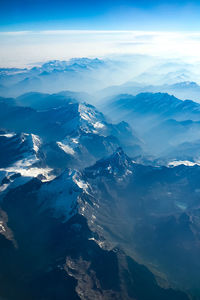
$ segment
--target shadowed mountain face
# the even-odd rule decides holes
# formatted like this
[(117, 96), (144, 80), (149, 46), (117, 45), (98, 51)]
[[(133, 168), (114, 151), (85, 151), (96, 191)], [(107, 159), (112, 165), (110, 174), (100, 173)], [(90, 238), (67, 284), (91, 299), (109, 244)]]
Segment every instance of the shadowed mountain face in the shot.
[(198, 290), (199, 282), (199, 273), (200, 267), (198, 263), (199, 243), (199, 193), (200, 187), (199, 182), (200, 170), (199, 166), (190, 167), (182, 166), (171, 168), (162, 167), (158, 168), (148, 167), (135, 164), (120, 150), (108, 159), (96, 163), (93, 167), (87, 168), (84, 172), (84, 179), (91, 187), (89, 190), (90, 201), (94, 196), (93, 205), (88, 205), (84, 213), (94, 216), (91, 222), (91, 227), (100, 228), (100, 232), (115, 244), (120, 245), (140, 261), (146, 262), (151, 270), (156, 270), (166, 275), (168, 279), (178, 283), (180, 288)]
[[(1, 264), (0, 278), (1, 288), (0, 295), (6, 299), (76, 299), (150, 299), (188, 299), (184, 293), (159, 287), (153, 275), (144, 266), (140, 265), (122, 251), (118, 249), (106, 250), (98, 245), (98, 234), (90, 229), (87, 224), (87, 219), (78, 212), (79, 208), (78, 199), (67, 220), (55, 214), (58, 208), (61, 190), (64, 194), (66, 206), (73, 193), (78, 194), (83, 193), (68, 176), (63, 183), (63, 175), (55, 180), (60, 189), (58, 197), (51, 198), (57, 191), (54, 181), (43, 184), (37, 180), (33, 180), (21, 187), (9, 192), (4, 199), (1, 212), (2, 216), (1, 221), (4, 229), (1, 236), (0, 258)], [(41, 194), (46, 187), (48, 191), (45, 201)], [(49, 205), (51, 201), (53, 206)]]
[[(198, 158), (198, 135), (200, 110), (198, 104), (191, 101), (182, 101), (166, 94), (141, 94), (137, 96), (120, 96), (114, 99), (105, 110), (110, 120), (93, 106), (82, 101), (80, 95), (68, 92), (56, 94), (29, 93), (16, 98), (0, 98), (0, 289), (0, 298), (7, 300), (92, 299), (172, 300), (200, 299), (199, 280), (200, 275), (199, 252), (200, 235), (199, 216), (200, 167), (193, 155), (191, 161), (181, 161), (182, 157), (178, 147), (181, 143), (186, 156), (195, 142), (196, 148), (195, 157)], [(160, 144), (157, 159), (147, 152), (150, 146), (157, 148), (156, 135)], [(93, 68), (93, 64), (90, 60), (83, 69)], [(46, 72), (52, 73), (51, 65), (46, 65)], [(110, 122), (111, 117), (121, 121), (114, 124)], [(58, 69), (66, 66), (58, 64)], [(73, 65), (74, 70), (81, 67)]]
[(30, 157), (30, 158), (34, 156), (36, 152), (37, 147), (37, 143), (39, 146), (39, 139), (35, 136), (31, 134), (24, 134), (6, 133), (8, 132), (2, 130), (0, 133), (0, 163), (1, 167), (6, 167), (10, 165), (11, 165), (17, 161), (24, 159), (22, 158)]
[[(174, 237), (179, 237), (180, 232), (185, 230), (188, 220), (181, 211), (189, 204), (182, 200), (182, 195), (187, 193), (187, 185), (183, 191), (182, 181), (188, 178), (190, 184), (198, 176), (199, 168), (190, 169), (186, 167), (164, 168), (159, 169), (137, 165), (119, 148), (112, 156), (99, 161), (92, 167), (85, 169), (82, 173), (68, 170), (53, 180), (42, 183), (39, 179), (30, 180), (9, 191), (5, 192), (1, 207), (2, 261), (2, 296), (11, 300), (14, 294), (16, 299), (43, 299), (53, 299), (57, 297), (65, 299), (66, 295), (70, 295), (70, 299), (150, 299), (172, 299), (187, 299), (186, 295), (169, 288), (169, 284), (175, 285), (168, 278), (158, 275), (158, 271), (169, 275), (170, 271), (165, 269), (162, 264), (163, 257), (157, 249), (157, 240), (151, 239), (155, 236), (154, 229), (159, 234), (164, 233), (163, 221), (180, 215), (181, 222), (172, 224)], [(157, 268), (150, 266), (156, 274), (157, 280), (163, 282), (164, 288), (159, 286), (153, 274), (144, 267), (136, 262), (137, 260), (148, 265), (147, 260), (162, 265)], [(169, 246), (176, 257), (176, 248), (165, 233), (164, 240), (170, 242)], [(191, 251), (192, 245), (190, 230), (186, 237), (186, 243), (191, 243), (191, 248), (187, 248), (186, 255)], [(192, 195), (193, 201), (190, 206), (195, 209), (198, 201), (198, 196)], [(146, 252), (147, 235), (151, 236), (150, 251)], [(166, 189), (174, 192), (174, 197), (166, 196)], [(159, 192), (160, 200), (156, 198), (154, 193)], [(198, 188), (200, 184), (194, 182), (194, 189)], [(15, 281), (12, 291), (8, 288)], [(143, 199), (148, 189), (148, 198)], [(151, 256), (154, 250), (156, 255)], [(185, 263), (187, 274), (189, 274)]]
[(110, 58), (99, 59), (77, 58), (66, 61), (53, 60), (30, 68), (0, 68), (0, 95), (7, 97), (16, 97), (26, 93), (32, 92), (55, 93), (68, 90), (72, 91), (81, 92), (94, 93), (98, 99), (107, 96), (122, 94), (131, 94), (135, 95), (142, 92), (165, 92), (172, 94), (181, 99), (192, 99), (199, 102), (199, 87), (198, 83), (199, 73), (199, 63), (191, 64), (179, 61), (169, 60), (164, 61), (157, 58), (144, 55), (137, 55), (120, 55)]
[(199, 103), (200, 99), (199, 94), (200, 90), (200, 86), (197, 83), (189, 81), (184, 81), (183, 82), (184, 78), (180, 79), (177, 78), (177, 82), (172, 84), (155, 85), (151, 85), (134, 82), (128, 82), (121, 85), (115, 86), (111, 86), (105, 89), (104, 89), (100, 92), (102, 97), (108, 97), (115, 96), (121, 94), (125, 94), (134, 95), (134, 96), (140, 93), (145, 93), (149, 92), (154, 93), (162, 92), (163, 93), (167, 93), (176, 97), (183, 100), (191, 99)]
[(165, 93), (141, 93), (136, 96), (128, 95), (119, 95), (113, 99), (111, 99), (108, 106), (111, 109), (116, 110), (121, 109), (123, 114), (129, 118), (133, 117), (135, 115), (140, 114), (144, 117), (154, 120), (176, 119), (178, 121), (190, 120), (195, 121), (199, 121), (200, 109), (200, 105), (192, 101), (188, 100), (183, 101), (176, 98)]
[[(112, 82), (112, 74), (114, 78), (120, 77), (119, 68), (119, 63), (108, 60), (104, 61), (99, 59), (78, 58), (76, 59), (72, 59), (68, 61), (57, 61), (59, 60), (50, 61), (39, 66), (34, 67), (30, 69), (27, 68), (23, 69), (0, 69), (0, 95), (7, 97), (16, 97), (26, 93), (34, 92), (51, 93), (56, 93), (69, 90), (79, 92), (93, 92), (108, 85), (105, 78), (109, 78)], [(113, 78), (113, 82), (117, 81)]]
[(128, 95), (119, 95), (111, 99), (105, 103), (106, 113), (115, 121), (125, 120), (129, 122), (146, 145), (147, 152), (158, 157), (164, 155), (182, 143), (193, 143), (199, 140), (200, 124), (200, 108), (199, 104), (189, 100), (182, 101), (168, 94), (158, 93), (141, 93), (136, 96)]

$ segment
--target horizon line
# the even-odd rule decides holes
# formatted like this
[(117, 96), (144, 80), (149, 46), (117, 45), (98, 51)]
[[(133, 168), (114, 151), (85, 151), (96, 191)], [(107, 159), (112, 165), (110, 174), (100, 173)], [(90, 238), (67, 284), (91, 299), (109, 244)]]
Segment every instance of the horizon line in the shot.
[(161, 33), (166, 34), (178, 34), (176, 33), (183, 34), (192, 34), (197, 35), (195, 34), (200, 34), (200, 30), (178, 30), (174, 31), (166, 30), (116, 30), (109, 30), (111, 29), (105, 30), (100, 30), (102, 29), (97, 30), (75, 29), (54, 29), (52, 30), (23, 30), (5, 31), (1, 31), (0, 29), (0, 35), (16, 35), (35, 34), (45, 34), (49, 35), (54, 34), (66, 34), (64, 33), (72, 34), (83, 33), (87, 34), (92, 33), (130, 33), (139, 34), (143, 33), (148, 34), (157, 34)]

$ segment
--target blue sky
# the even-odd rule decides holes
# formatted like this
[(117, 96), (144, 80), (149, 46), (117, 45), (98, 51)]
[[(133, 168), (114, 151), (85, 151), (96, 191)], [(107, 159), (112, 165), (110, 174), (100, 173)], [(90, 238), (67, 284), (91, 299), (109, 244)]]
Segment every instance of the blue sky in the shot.
[(64, 0), (0, 0), (0, 31), (33, 30), (73, 29), (102, 30), (163, 30), (167, 31), (188, 30), (200, 30), (200, 22), (199, 18), (200, 10), (200, 1), (170, 0), (167, 1), (163, 0), (158, 1), (138, 0), (134, 1), (128, 0), (114, 0), (116, 1), (106, 0), (99, 1), (93, 0), (70, 0), (72, 1)]
[(129, 0), (103, 0), (99, 1), (93, 0), (16, 0), (0, 0), (0, 66), (26, 66), (30, 64), (53, 59), (61, 59), (65, 60), (74, 57), (103, 57), (108, 55), (135, 54), (143, 54), (186, 59), (193, 60), (198, 60), (200, 51), (200, 0), (196, 1), (178, 0), (137, 0), (133, 1)]

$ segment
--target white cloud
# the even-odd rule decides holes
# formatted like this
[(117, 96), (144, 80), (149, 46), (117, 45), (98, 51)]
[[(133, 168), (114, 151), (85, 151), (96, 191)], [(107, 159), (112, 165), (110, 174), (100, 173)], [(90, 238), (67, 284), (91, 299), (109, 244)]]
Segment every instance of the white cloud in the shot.
[(17, 66), (19, 67), (36, 62), (54, 59), (59, 59), (66, 60), (73, 57), (81, 57), (85, 56), (92, 57), (99, 57), (116, 54), (145, 54), (167, 58), (180, 58), (192, 62), (199, 60), (200, 46), (200, 32), (165, 32), (143, 31), (111, 31), (69, 30), (47, 30), (45, 31), (29, 31), (7, 32), (0, 32), (0, 39), (1, 44), (0, 53), (0, 67)]

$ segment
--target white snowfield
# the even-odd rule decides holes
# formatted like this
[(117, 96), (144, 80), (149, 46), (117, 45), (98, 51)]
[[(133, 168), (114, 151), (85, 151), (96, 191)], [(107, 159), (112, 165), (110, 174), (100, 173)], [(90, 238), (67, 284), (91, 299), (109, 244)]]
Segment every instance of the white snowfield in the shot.
[(37, 135), (31, 134), (32, 139), (33, 143), (33, 148), (36, 153), (39, 151), (39, 147), (41, 146), (41, 141), (39, 137)]
[(95, 122), (93, 126), (96, 128), (103, 128), (105, 125), (100, 122), (96, 122), (96, 124)]
[(89, 188), (89, 184), (88, 183), (83, 181), (84, 180), (81, 180), (77, 173), (75, 173), (72, 178), (73, 178), (73, 180), (77, 185), (78, 187), (82, 189), (83, 189), (86, 193), (88, 188)]
[[(23, 133), (21, 138), (20, 145), (25, 143), (25, 141), (28, 141), (29, 147), (25, 153), (24, 153), (22, 158), (17, 161), (13, 164), (8, 166), (9, 167), (0, 168), (0, 179), (7, 178), (7, 182), (0, 185), (0, 192), (5, 192), (9, 188), (13, 188), (39, 176), (41, 181), (45, 182), (53, 179), (56, 177), (52, 173), (53, 169), (46, 167), (42, 167), (39, 165), (40, 159), (37, 157), (40, 145), (42, 143), (39, 137), (33, 134), (29, 134)], [(7, 138), (11, 138), (15, 136), (15, 133), (7, 133), (1, 135)], [(12, 179), (15, 174), (21, 175), (21, 178), (18, 177), (14, 179)], [(18, 147), (18, 145), (15, 146)]]
[(173, 161), (168, 163), (168, 166), (175, 167), (181, 165), (189, 166), (200, 165), (200, 162), (193, 162), (186, 160), (184, 161), (181, 160), (177, 161)]
[(0, 136), (3, 136), (7, 138), (11, 138), (15, 136), (17, 134), (13, 133), (6, 133), (4, 134), (0, 134)]
[(57, 144), (64, 152), (68, 154), (73, 155), (75, 154), (75, 151), (68, 145), (61, 142), (57, 142)]
[(53, 208), (54, 217), (58, 218), (62, 217), (66, 221), (71, 217), (77, 212), (76, 207), (79, 195), (81, 194), (81, 190), (73, 189), (74, 183), (73, 177), (77, 175), (75, 171), (71, 172), (66, 171), (58, 177), (51, 181), (45, 183), (41, 188), (39, 194), (39, 200), (41, 204), (41, 211), (51, 208)]
[(86, 125), (88, 132), (98, 133), (99, 132), (95, 130), (101, 129), (105, 127), (105, 124), (103, 124), (104, 121), (102, 116), (93, 108), (89, 107), (88, 106), (83, 104), (79, 104), (79, 113), (82, 120), (86, 121)]

